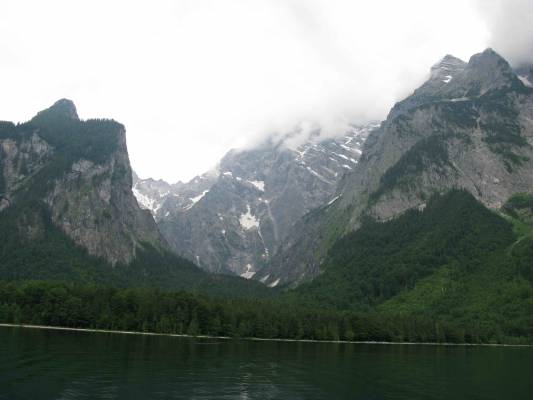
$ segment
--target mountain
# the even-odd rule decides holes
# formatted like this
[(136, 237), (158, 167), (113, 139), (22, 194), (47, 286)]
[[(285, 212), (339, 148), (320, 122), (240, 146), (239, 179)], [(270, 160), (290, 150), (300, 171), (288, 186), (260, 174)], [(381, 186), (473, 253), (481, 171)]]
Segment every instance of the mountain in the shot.
[[(515, 69), (489, 48), (465, 62), (449, 55), (431, 68), (428, 81), (393, 108), (380, 126), (354, 127), (340, 139), (321, 140), (321, 131), (314, 132), (305, 143), (291, 148), (296, 136), (266, 142), (252, 149), (229, 152), (214, 170), (183, 184), (141, 179), (130, 170), (123, 125), (111, 120), (80, 120), (72, 101), (61, 100), (23, 124), (0, 122), (0, 274), (2, 297), (0, 319), (47, 323), (65, 320), (73, 326), (99, 326), (158, 330), (162, 332), (221, 334), (276, 338), (391, 340), (485, 343), (531, 343), (533, 334), (533, 94), (526, 66)], [(178, 289), (215, 296), (211, 299), (191, 293), (169, 293)], [(19, 282), (29, 280), (64, 281), (58, 282)]]
[[(71, 101), (63, 99), (55, 103), (52, 107), (40, 112), (29, 122), (19, 125), (3, 122), (0, 140), (0, 163), (2, 170), (2, 209), (4, 213), (11, 208), (20, 209), (25, 219), (31, 221), (33, 217), (24, 208), (29, 203), (35, 203), (46, 207), (52, 222), (77, 244), (86, 249), (90, 255), (101, 257), (113, 264), (131, 262), (138, 248), (143, 248), (143, 242), (160, 249), (166, 244), (150, 214), (139, 209), (131, 191), (131, 171), (126, 146), (125, 129), (121, 124), (110, 120), (94, 120), (82, 121), (78, 118), (75, 106)], [(28, 223), (24, 227), (32, 236), (39, 236), (41, 232), (39, 224)]]
[(137, 174), (133, 171), (133, 192), (137, 200), (140, 207), (151, 212), (156, 221), (164, 220), (181, 211), (185, 211), (191, 208), (202, 196), (202, 194), (207, 192), (215, 182), (217, 175), (215, 171), (210, 171), (200, 176), (196, 177), (192, 180), (186, 183), (179, 182), (172, 184), (160, 179), (156, 180), (151, 178), (145, 179), (139, 178)]
[(132, 191), (132, 173), (128, 156), (124, 126), (112, 120), (79, 120), (73, 101), (62, 99), (27, 122), (16, 125), (10, 122), (0, 122), (0, 279), (52, 279), (121, 286), (151, 286), (194, 290), (199, 288), (213, 293), (234, 292), (255, 292), (261, 296), (262, 284), (253, 285), (243, 279), (224, 277), (212, 277), (199, 269), (194, 264), (171, 253), (167, 242), (162, 236), (150, 212), (140, 208)]
[(291, 148), (286, 143), (295, 137), (284, 138), (281, 142), (268, 141), (252, 149), (238, 151), (233, 149), (221, 160), (216, 169), (198, 177), (187, 183), (170, 184), (150, 179), (135, 181), (133, 190), (140, 205), (152, 211), (164, 236), (175, 252), (193, 261), (208, 271), (236, 274), (250, 279), (269, 262), (273, 251), (284, 241), (293, 224), (309, 211), (334, 199), (335, 190), (345, 174), (353, 170), (357, 164), (364, 141), (375, 125), (353, 126), (342, 138), (322, 140), (318, 130), (305, 143)]
[(342, 182), (337, 192), (338, 200), (311, 212), (296, 224), (269, 264), (258, 277), (266, 282), (292, 283), (296, 284), (315, 278), (323, 271), (322, 266), (328, 252), (339, 238), (360, 227), (363, 219), (368, 216), (378, 221), (387, 221), (413, 209), (423, 209), (434, 193), (444, 193), (452, 189), (465, 189), (480, 203), (493, 210), (498, 210), (516, 193), (532, 191), (533, 183), (533, 89), (524, 83), (503, 58), (489, 48), (464, 63), (449, 55), (432, 68), (429, 80), (406, 99), (396, 104), (380, 127), (372, 132), (365, 143), (362, 155), (356, 168)]
[[(382, 320), (393, 317), (432, 318), (439, 324), (446, 323), (463, 328), (457, 332), (460, 341), (496, 341), (505, 336), (532, 337), (533, 330), (533, 196), (525, 194), (513, 195), (500, 214), (488, 209), (465, 190), (452, 190), (444, 194), (431, 196), (423, 210), (412, 209), (389, 221), (379, 222), (369, 217), (363, 219), (361, 227), (337, 241), (324, 261), (322, 274), (311, 282), (300, 285), (291, 295), (303, 304), (319, 307), (365, 312), (370, 311), (379, 313)], [(464, 329), (470, 332), (470, 337), (465, 337)], [(406, 340), (420, 340), (413, 337)]]

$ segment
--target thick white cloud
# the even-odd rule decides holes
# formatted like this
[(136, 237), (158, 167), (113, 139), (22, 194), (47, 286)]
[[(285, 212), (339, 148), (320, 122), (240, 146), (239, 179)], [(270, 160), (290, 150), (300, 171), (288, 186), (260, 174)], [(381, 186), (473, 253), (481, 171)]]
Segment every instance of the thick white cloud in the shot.
[(533, 64), (533, 1), (529, 0), (476, 0), (477, 6), (482, 17), (486, 22), (490, 34), (489, 45), (502, 54), (510, 62), (516, 66), (523, 64)]
[(297, 126), (322, 126), (325, 134), (334, 134), (342, 130), (345, 124), (383, 118), (394, 102), (406, 95), (424, 80), (432, 63), (448, 53), (467, 59), (471, 54), (482, 50), (489, 42), (489, 35), (476, 3), (464, 0), (434, 1), (411, 0), (407, 1), (291, 0), (92, 1), (88, 2), (4, 0), (0, 8), (0, 88), (0, 119), (24, 120), (61, 97), (73, 98), (82, 117), (112, 117), (127, 125), (130, 154), (134, 168), (144, 177), (150, 176), (171, 181), (187, 179), (208, 169), (232, 146), (254, 144), (272, 132), (285, 132)]

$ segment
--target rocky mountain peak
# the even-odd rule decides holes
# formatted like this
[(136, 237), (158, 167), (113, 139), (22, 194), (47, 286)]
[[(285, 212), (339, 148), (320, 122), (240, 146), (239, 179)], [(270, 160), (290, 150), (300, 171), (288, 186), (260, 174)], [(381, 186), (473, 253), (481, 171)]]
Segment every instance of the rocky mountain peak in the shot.
[(508, 65), (507, 61), (500, 55), (496, 51), (491, 48), (486, 48), (483, 52), (477, 53), (471, 56), (468, 63), (470, 66), (477, 65), (481, 65), (486, 64), (491, 62), (494, 63), (499, 63), (503, 65)]
[(456, 73), (462, 71), (466, 67), (467, 63), (460, 59), (452, 55), (448, 54), (438, 62), (431, 67), (431, 79), (440, 79), (446, 83), (450, 81)]
[[(519, 79), (507, 61), (492, 49), (488, 48), (483, 52), (473, 55), (467, 63), (451, 55), (447, 55), (432, 67), (429, 79), (420, 87), (415, 90), (412, 95), (397, 103), (390, 112), (388, 119), (391, 120), (412, 110), (423, 104), (427, 104), (442, 101), (467, 101), (481, 96), (491, 90), (505, 88), (516, 88), (520, 86)], [(527, 87), (527, 75), (526, 80), (520, 79)]]
[[(94, 119), (79, 121), (73, 101), (62, 99), (47, 109), (38, 113), (29, 124), (9, 125), (0, 130), (0, 189), (1, 195), (0, 212), (22, 213), (42, 222), (32, 224), (33, 231), (44, 232), (44, 226), (54, 226), (75, 243), (85, 249), (91, 255), (100, 257), (111, 264), (127, 264), (135, 259), (137, 250), (146, 248), (146, 243), (157, 249), (166, 248), (166, 243), (160, 235), (154, 220), (150, 214), (140, 209), (132, 192), (132, 176), (127, 149), (124, 126), (112, 120)], [(42, 215), (33, 211), (44, 210)]]
[(71, 120), (79, 120), (76, 107), (73, 101), (64, 98), (57, 101), (50, 107), (44, 110), (39, 112), (35, 118), (39, 118), (45, 116), (57, 118), (63, 118)]
[(456, 58), (451, 56), (446, 56), (438, 65), (441, 67), (437, 70), (442, 76), (445, 71), (450, 70), (448, 79), (444, 79), (444, 84), (433, 94), (440, 99), (459, 98), (468, 98), (480, 96), (492, 89), (506, 87), (510, 87), (516, 83), (517, 79), (516, 75), (507, 61), (490, 47), (483, 52), (473, 55), (467, 64)]
[(471, 57), (466, 65), (448, 57), (431, 69), (438, 76), (449, 65), (459, 68), (448, 82), (430, 78), (410, 96), (395, 105), (384, 122), (368, 137), (356, 168), (344, 178), (337, 190), (340, 198), (308, 215), (295, 224), (266, 267), (253, 278), (263, 279), (266, 284), (300, 283), (320, 273), (322, 260), (339, 237), (360, 227), (365, 218), (371, 217), (378, 221), (388, 221), (411, 209), (423, 209), (431, 195), (458, 188), (468, 191), (486, 207), (497, 210), (515, 193), (530, 192), (533, 185), (533, 90), (525, 90), (528, 69), (521, 71), (522, 81), (503, 58), (491, 48)]
[(454, 56), (450, 54), (446, 54), (441, 60), (441, 61), (436, 64), (437, 65), (447, 66), (448, 65), (462, 65), (462, 66), (466, 65), (466, 62), (465, 62), (459, 58)]
[(488, 48), (483, 52), (473, 55), (464, 69), (450, 84), (443, 88), (439, 94), (440, 98), (470, 98), (483, 95), (490, 90), (506, 87), (511, 87), (517, 83), (518, 78), (507, 61), (492, 49)]
[(513, 70), (507, 61), (500, 55), (491, 48), (488, 48), (484, 51), (474, 55), (469, 60), (467, 69), (473, 73), (479, 74), (481, 78), (494, 78), (501, 74), (507, 78), (514, 76)]
[[(184, 184), (161, 184), (149, 179), (136, 181), (133, 191), (141, 207), (151, 210), (156, 219), (163, 234), (175, 252), (195, 262), (201, 267), (213, 272), (230, 272), (248, 279), (254, 277), (269, 261), (272, 254), (286, 236), (292, 225), (309, 211), (334, 200), (337, 186), (344, 176), (356, 167), (364, 141), (372, 129), (376, 128), (375, 123), (363, 126), (351, 126), (341, 138), (319, 140), (314, 136), (292, 150), (277, 140), (268, 140), (254, 148), (229, 151), (218, 164), (217, 168)], [(268, 284), (275, 286), (275, 280)]]

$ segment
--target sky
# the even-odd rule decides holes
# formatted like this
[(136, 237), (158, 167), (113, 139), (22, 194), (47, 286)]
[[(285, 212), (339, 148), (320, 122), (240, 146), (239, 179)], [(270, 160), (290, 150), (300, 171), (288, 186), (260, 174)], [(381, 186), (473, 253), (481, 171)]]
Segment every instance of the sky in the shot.
[(60, 98), (73, 99), (81, 118), (113, 118), (126, 125), (128, 146), (132, 166), (141, 177), (161, 178), (170, 182), (185, 181), (213, 167), (230, 148), (254, 146), (269, 136), (299, 130), (305, 137), (306, 127), (320, 127), (323, 137), (341, 135), (348, 125), (383, 119), (393, 104), (410, 93), (427, 78), (430, 67), (448, 53), (466, 59), (490, 46), (516, 64), (533, 61), (533, 2), (526, 0), (364, 0), (161, 0), (143, 1), (3, 0), (0, 4), (0, 120), (25, 121)]

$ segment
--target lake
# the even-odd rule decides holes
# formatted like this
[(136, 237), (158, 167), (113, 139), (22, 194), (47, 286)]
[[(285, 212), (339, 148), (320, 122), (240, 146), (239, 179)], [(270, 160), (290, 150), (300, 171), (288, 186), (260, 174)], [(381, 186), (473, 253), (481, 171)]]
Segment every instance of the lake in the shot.
[(220, 340), (62, 331), (0, 327), (0, 399), (300, 399), (533, 399), (533, 348), (503, 347), (354, 344)]

